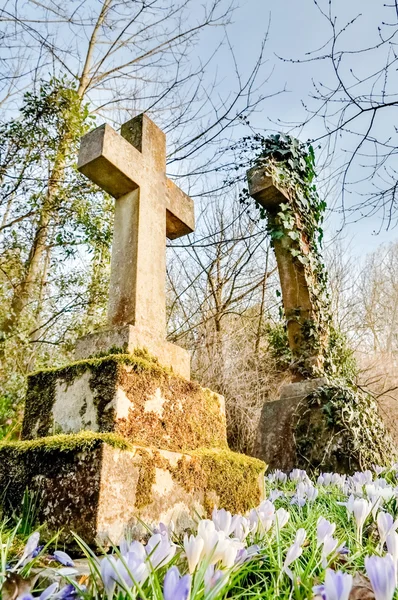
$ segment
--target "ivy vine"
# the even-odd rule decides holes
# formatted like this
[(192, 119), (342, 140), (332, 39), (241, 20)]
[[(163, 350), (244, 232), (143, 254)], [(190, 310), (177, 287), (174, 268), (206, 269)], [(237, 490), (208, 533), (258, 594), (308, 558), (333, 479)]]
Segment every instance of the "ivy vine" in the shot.
[[(300, 408), (295, 434), (298, 457), (304, 458), (306, 468), (322, 468), (350, 470), (354, 468), (367, 468), (373, 464), (384, 464), (395, 455), (394, 445), (378, 412), (377, 403), (371, 394), (358, 387), (355, 382), (357, 371), (355, 360), (345, 338), (332, 324), (327, 273), (322, 257), (323, 224), (326, 204), (319, 196), (315, 183), (316, 172), (314, 147), (309, 143), (303, 143), (288, 135), (280, 134), (264, 137), (258, 134), (243, 139), (240, 146), (243, 154), (255, 154), (255, 158), (249, 160), (249, 165), (261, 171), (263, 175), (272, 177), (274, 185), (283, 191), (288, 198), (273, 214), (257, 202), (259, 219), (267, 219), (267, 228), (272, 244), (287, 235), (292, 241), (289, 246), (293, 261), (299, 261), (303, 267), (313, 309), (310, 319), (300, 322), (302, 343), (298, 350), (298, 356), (292, 356), (294, 369), (306, 377), (324, 377), (326, 383), (310, 395)], [(276, 337), (282, 361), (286, 362), (289, 352), (281, 351), (282, 339), (279, 331)], [(245, 203), (252, 202), (247, 189), (243, 189), (240, 200)], [(312, 359), (316, 354), (322, 358), (316, 366)], [(288, 349), (287, 335), (284, 347)]]
[[(242, 151), (256, 147), (256, 157), (250, 164), (265, 175), (272, 177), (274, 184), (285, 192), (288, 197), (287, 201), (279, 205), (276, 213), (270, 213), (261, 204), (256, 203), (260, 219), (267, 219), (267, 228), (272, 243), (286, 236), (290, 238), (289, 250), (293, 259), (303, 265), (313, 310), (310, 318), (301, 323), (301, 336), (299, 352), (294, 356), (295, 370), (306, 376), (319, 376), (323, 374), (323, 363), (328, 362), (329, 367), (333, 369), (333, 365), (326, 358), (331, 323), (330, 314), (330, 303), (327, 282), (327, 275), (321, 252), (323, 233), (323, 224), (326, 204), (319, 196), (314, 182), (316, 174), (315, 167), (315, 154), (312, 144), (302, 142), (288, 135), (279, 134), (266, 137), (257, 134), (251, 138), (245, 138), (242, 142)], [(240, 200), (246, 204), (249, 200), (249, 190), (243, 189)], [(320, 358), (321, 366), (313, 361), (314, 355)], [(300, 321), (300, 313), (293, 317)]]

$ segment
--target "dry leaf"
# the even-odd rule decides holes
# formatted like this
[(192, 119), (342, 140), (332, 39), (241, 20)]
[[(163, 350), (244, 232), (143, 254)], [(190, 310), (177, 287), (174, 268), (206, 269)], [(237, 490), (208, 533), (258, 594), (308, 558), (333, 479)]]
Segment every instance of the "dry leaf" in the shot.
[(353, 577), (353, 586), (348, 600), (375, 600), (375, 596), (373, 591), (369, 580), (364, 576), (358, 573)]
[(27, 579), (22, 578), (19, 574), (11, 572), (6, 572), (6, 578), (1, 589), (2, 600), (15, 600), (18, 596), (22, 596), (27, 595), (31, 592), (32, 587), (34, 578), (31, 577)]

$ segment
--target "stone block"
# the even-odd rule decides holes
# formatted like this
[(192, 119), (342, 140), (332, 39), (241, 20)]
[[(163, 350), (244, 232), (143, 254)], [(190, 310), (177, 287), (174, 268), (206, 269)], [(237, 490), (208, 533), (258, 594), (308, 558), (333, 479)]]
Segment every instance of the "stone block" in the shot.
[(38, 496), (38, 521), (44, 525), (48, 536), (62, 529), (61, 538), (67, 543), (71, 541), (70, 531), (75, 532), (91, 545), (112, 543), (117, 544), (128, 530), (138, 533), (137, 523), (141, 520), (147, 524), (168, 523), (173, 520), (180, 532), (188, 527), (195, 512), (208, 515), (215, 505), (235, 512), (244, 512), (258, 504), (263, 496), (263, 478), (265, 466), (261, 461), (224, 450), (202, 450), (184, 454), (146, 448), (132, 445), (112, 434), (99, 434), (84, 432), (76, 435), (62, 435), (27, 441), (0, 444), (0, 486), (2, 490), (2, 505), (6, 515), (15, 513), (22, 500), (26, 488)]
[(72, 363), (62, 368), (37, 372), (29, 376), (22, 432), (23, 439), (32, 439), (62, 433), (71, 434), (86, 430), (102, 433), (113, 432), (136, 444), (178, 451), (196, 449), (202, 447), (227, 447), (224, 400), (221, 396), (173, 374), (147, 355), (134, 355), (116, 354), (103, 357)]
[(247, 177), (249, 190), (249, 194), (266, 209), (272, 212), (276, 211), (281, 203), (285, 203), (289, 201), (285, 191), (279, 188), (275, 183), (272, 177), (266, 174), (263, 166), (255, 166), (247, 172)]
[(296, 450), (295, 430), (300, 414), (300, 410), (307, 396), (316, 389), (326, 384), (326, 379), (320, 378), (285, 385), (282, 389), (280, 399), (265, 403), (262, 410), (253, 455), (267, 463), (270, 470), (277, 469), (288, 471), (298, 466)]
[(125, 325), (87, 335), (77, 340), (75, 355), (77, 360), (86, 359), (99, 354), (109, 352), (111, 348), (123, 349), (125, 353), (133, 354), (136, 349), (140, 349), (145, 350), (152, 355), (157, 357), (161, 365), (171, 369), (176, 374), (189, 380), (190, 378), (190, 356), (189, 352), (175, 344), (170, 343), (164, 340), (154, 337), (153, 332), (146, 331), (136, 326), (129, 325)]

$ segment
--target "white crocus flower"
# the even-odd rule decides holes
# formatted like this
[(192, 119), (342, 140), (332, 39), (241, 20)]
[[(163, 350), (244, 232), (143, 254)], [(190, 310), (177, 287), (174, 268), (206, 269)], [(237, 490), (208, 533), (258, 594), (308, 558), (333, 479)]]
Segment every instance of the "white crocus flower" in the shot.
[(321, 554), (322, 562), (322, 566), (325, 570), (328, 564), (328, 558), (336, 549), (338, 544), (338, 540), (330, 535), (331, 536), (328, 535), (323, 541), (322, 553)]
[(370, 513), (372, 509), (372, 503), (369, 501), (362, 498), (357, 498), (353, 501), (352, 510), (356, 524), (357, 532), (357, 541), (361, 544), (362, 540), (362, 536), (363, 528), (364, 524)]
[(290, 516), (289, 512), (283, 508), (279, 508), (275, 513), (274, 518), (274, 520), (279, 531), (286, 525), (289, 520)]
[(184, 548), (188, 563), (189, 572), (192, 574), (195, 570), (200, 560), (204, 545), (204, 541), (200, 536), (196, 537), (192, 535), (188, 538), (186, 534), (184, 537)]

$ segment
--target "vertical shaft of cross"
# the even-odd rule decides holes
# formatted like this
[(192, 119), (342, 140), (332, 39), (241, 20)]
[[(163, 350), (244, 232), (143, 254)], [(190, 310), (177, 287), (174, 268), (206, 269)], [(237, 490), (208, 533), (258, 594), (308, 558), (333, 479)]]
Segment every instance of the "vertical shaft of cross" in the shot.
[(149, 120), (135, 119), (122, 126), (121, 134), (129, 143), (140, 151), (143, 159), (140, 165), (140, 187), (118, 198), (116, 202), (111, 267), (110, 291), (108, 307), (108, 321), (111, 326), (127, 323), (134, 325), (143, 331), (164, 339), (166, 330), (166, 301), (165, 294), (166, 262), (165, 253), (166, 229), (165, 186), (166, 148), (165, 135)]
[(76, 357), (80, 359), (116, 347), (132, 352), (138, 348), (145, 348), (163, 364), (186, 378), (190, 379), (190, 355), (184, 349), (166, 341), (166, 237), (172, 240), (191, 233), (195, 226), (194, 207), (192, 199), (166, 176), (166, 136), (147, 115), (141, 114), (122, 125), (120, 134), (107, 124), (102, 125), (84, 136), (81, 141), (78, 163), (78, 169), (93, 182), (116, 199), (108, 311), (108, 327), (78, 339), (76, 346)]
[[(278, 269), (282, 293), (282, 297), (289, 345), (294, 354), (298, 353), (302, 344), (302, 330), (303, 324), (314, 316), (312, 304), (304, 267), (299, 261), (293, 261), (291, 251), (294, 246), (292, 240), (287, 236), (273, 241), (273, 246)], [(268, 218), (271, 222), (274, 217), (274, 212), (271, 208), (268, 213)]]
[[(302, 262), (294, 257), (295, 246), (292, 238), (287, 235), (283, 236), (272, 241), (280, 279), (289, 346), (296, 358), (304, 358), (311, 366), (321, 366), (323, 359), (318, 348), (313, 348), (305, 339), (305, 324), (315, 323), (319, 318), (318, 310), (311, 297), (308, 275)], [(268, 219), (271, 227), (279, 212), (281, 204), (291, 202), (283, 190), (276, 186), (272, 178), (266, 174), (262, 168), (255, 167), (247, 173), (250, 195), (267, 210)], [(304, 254), (309, 251), (309, 241), (302, 237), (301, 241)], [(308, 351), (316, 356), (305, 356)]]

